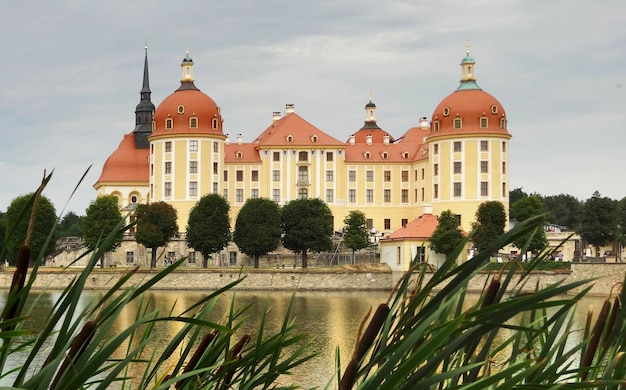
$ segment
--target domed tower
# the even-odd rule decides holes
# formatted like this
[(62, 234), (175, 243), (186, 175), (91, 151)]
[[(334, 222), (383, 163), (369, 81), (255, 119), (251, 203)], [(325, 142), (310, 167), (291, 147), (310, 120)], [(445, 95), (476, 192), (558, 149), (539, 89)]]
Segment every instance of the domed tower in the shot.
[(222, 131), (223, 122), (220, 109), (212, 98), (200, 91), (194, 84), (193, 71), (194, 63), (187, 52), (181, 64), (182, 72), (181, 85), (158, 106), (154, 114), (153, 133), (148, 139), (150, 143), (150, 193), (151, 201), (166, 201), (177, 209), (179, 229), (185, 230), (190, 210), (203, 195), (209, 193), (221, 193), (221, 179), (220, 175), (223, 170), (224, 144), (226, 137)]
[(375, 144), (390, 143), (394, 141), (393, 137), (387, 132), (378, 126), (375, 115), (376, 106), (372, 101), (371, 93), (370, 96), (369, 101), (364, 107), (366, 114), (366, 116), (363, 127), (351, 136), (348, 141), (349, 144)]
[(441, 101), (432, 114), (430, 131), (427, 140), (429, 151), (429, 168), (431, 172), (431, 196), (434, 215), (448, 209), (460, 216), (462, 228), (469, 232), (479, 205), (486, 201), (501, 201), (508, 210), (508, 144), (511, 137), (507, 130), (506, 112), (498, 100), (478, 86), (475, 75), (475, 61), (467, 49), (466, 55), (461, 61), (462, 75), (459, 86), (456, 90)]

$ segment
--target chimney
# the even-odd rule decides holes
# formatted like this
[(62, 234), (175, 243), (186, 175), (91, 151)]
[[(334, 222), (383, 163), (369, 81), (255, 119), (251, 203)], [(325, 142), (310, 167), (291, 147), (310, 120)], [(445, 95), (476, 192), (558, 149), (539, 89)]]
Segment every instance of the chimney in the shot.
[(295, 105), (293, 104), (286, 104), (285, 111), (285, 116), (289, 115), (290, 114), (295, 112)]
[(369, 133), (366, 137), (366, 144), (368, 145), (372, 145), (372, 135), (370, 134)]
[(351, 136), (350, 134), (349, 140), (349, 144), (354, 145), (355, 143), (355, 136), (353, 133)]
[(423, 214), (432, 214), (432, 205), (428, 204), (424, 204), (423, 209)]
[(421, 119), (420, 117), (419, 123), (421, 130), (429, 130), (430, 128), (429, 122), (427, 118), (428, 117), (422, 117)]
[(237, 143), (238, 145), (242, 145), (243, 141), (242, 138), (242, 134), (238, 134), (237, 137)]
[(384, 135), (383, 139), (383, 143), (386, 145), (388, 145), (390, 142), (390, 137), (387, 133), (387, 135)]
[(273, 112), (273, 123), (274, 123), (281, 119), (281, 112), (275, 112), (277, 111)]
[(226, 134), (226, 139), (225, 137), (224, 143), (225, 145), (229, 145), (230, 143), (230, 141), (229, 134)]

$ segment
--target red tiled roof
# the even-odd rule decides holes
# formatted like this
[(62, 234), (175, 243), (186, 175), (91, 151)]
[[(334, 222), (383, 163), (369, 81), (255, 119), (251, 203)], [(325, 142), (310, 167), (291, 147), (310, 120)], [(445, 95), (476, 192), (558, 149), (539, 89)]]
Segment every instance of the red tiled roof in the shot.
[(380, 239), (380, 241), (385, 241), (407, 239), (414, 239), (429, 240), (438, 225), (437, 217), (431, 214), (424, 214), (408, 223), (403, 227)]
[[(252, 142), (258, 146), (277, 146), (286, 147), (295, 146), (299, 147), (320, 146), (342, 146), (346, 144), (330, 136), (314, 126), (295, 113), (290, 113), (273, 123)], [(292, 142), (288, 142), (288, 136), (292, 136)], [(318, 141), (314, 142), (315, 136), (316, 136)]]
[(101, 184), (105, 182), (149, 182), (149, 164), (148, 160), (149, 154), (149, 149), (135, 149), (135, 137), (133, 132), (126, 134), (116, 150), (111, 154), (104, 164), (101, 175), (97, 182)]
[[(256, 145), (249, 143), (237, 144), (239, 143), (231, 143), (227, 145), (224, 145), (224, 149), (225, 155), (224, 162), (229, 163), (237, 162), (248, 163), (254, 162), (259, 163), (261, 162), (260, 156), (258, 151)], [(238, 156), (239, 152), (241, 157)]]

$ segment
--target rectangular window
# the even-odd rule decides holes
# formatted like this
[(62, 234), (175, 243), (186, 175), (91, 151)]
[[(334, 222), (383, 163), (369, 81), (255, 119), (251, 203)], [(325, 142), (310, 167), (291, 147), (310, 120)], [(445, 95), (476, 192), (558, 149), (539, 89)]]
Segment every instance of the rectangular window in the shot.
[(391, 220), (389, 219), (384, 219), (384, 229), (386, 230), (390, 230), (391, 228)]
[(401, 181), (404, 182), (408, 182), (409, 180), (409, 171), (407, 170), (403, 170), (401, 173)]
[(166, 143), (165, 141), (165, 150), (166, 154), (167, 152), (171, 152), (172, 150), (172, 145), (171, 141), (167, 141)]
[(506, 143), (504, 140), (502, 143), (502, 152), (506, 152)]
[(236, 202), (243, 202), (243, 189), (236, 189)]
[(189, 143), (189, 151), (194, 152), (198, 151), (198, 141), (196, 140), (190, 140)]
[(277, 151), (273, 152), (273, 161), (280, 161), (280, 152), (275, 152)]
[(189, 173), (195, 174), (196, 172), (197, 174), (198, 169), (197, 165), (197, 161), (190, 161), (189, 164)]
[(354, 170), (350, 170), (349, 173), (349, 182), (355, 182), (356, 180), (356, 171)]
[(433, 176), (438, 176), (439, 171), (439, 167), (437, 163), (436, 162), (433, 166)]
[(438, 184), (434, 184), (433, 187), (433, 198), (437, 199), (438, 197), (439, 199), (439, 188)]
[(304, 162), (308, 161), (308, 152), (304, 151), (300, 151), (298, 156), (299, 156), (298, 160), (302, 162)]
[(462, 215), (460, 214), (456, 214), (455, 217), (456, 217), (457, 225), (460, 226), (461, 224), (462, 219)]
[(165, 162), (165, 174), (171, 174), (171, 162)]
[(333, 182), (334, 178), (334, 171), (330, 170), (327, 170), (326, 173), (326, 182)]
[(218, 184), (217, 182), (213, 182), (212, 187), (212, 193), (217, 194), (218, 192)]
[(334, 157), (334, 153), (332, 152), (326, 152), (326, 161), (330, 162), (333, 161)]
[(272, 173), (272, 180), (275, 182), (280, 182), (280, 170), (273, 170)]
[(223, 191), (223, 197), (226, 199), (228, 199), (228, 189), (225, 188)]
[(196, 181), (192, 181), (190, 182), (189, 183), (189, 195), (192, 196), (197, 196), (197, 183)]
[(223, 175), (223, 179), (226, 183), (228, 180), (228, 171), (226, 170), (224, 170)]
[(433, 147), (433, 154), (436, 155), (438, 154), (439, 150), (439, 146), (438, 144), (434, 144)]
[(481, 161), (480, 164), (481, 173), (488, 173), (488, 161)]
[(384, 192), (384, 202), (386, 203), (390, 203), (391, 201), (391, 190), (389, 189), (385, 189)]
[(333, 189), (326, 189), (326, 201), (327, 203), (331, 203), (334, 202), (334, 198)]
[(243, 180), (243, 170), (237, 170), (236, 173), (236, 181), (238, 182), (242, 182)]
[(453, 164), (454, 175), (455, 174), (461, 174), (462, 172), (462, 163), (458, 161), (455, 161)]
[(300, 166), (299, 168), (298, 166), (298, 180), (301, 182), (308, 182), (308, 167), (304, 166)]
[(481, 141), (480, 142), (480, 147), (481, 151), (485, 152), (488, 151), (488, 141), (483, 141), (485, 140)]
[(349, 189), (349, 202), (351, 203), (355, 203), (356, 201), (356, 190), (354, 189)]
[(273, 201), (278, 202), (276, 203), (280, 202), (280, 189), (273, 189), (272, 193), (272, 197)]
[(401, 226), (404, 227), (408, 224), (408, 219), (403, 218), (402, 220), (401, 218)]
[(367, 220), (367, 229), (370, 230), (373, 228), (373, 219), (369, 218)]
[(217, 142), (213, 142), (213, 151), (214, 153), (218, 153), (219, 151), (219, 143)]
[(187, 262), (191, 264), (195, 264), (197, 260), (196, 253), (195, 251), (191, 252), (188, 252), (187, 258)]
[(421, 190), (421, 201), (424, 202), (425, 200), (425, 188), (422, 187)]
[(259, 171), (257, 170), (252, 170), (251, 173), (251, 181), (256, 182), (260, 181), (259, 180)]
[(487, 128), (488, 126), (488, 118), (486, 117), (481, 117), (480, 120), (480, 128)]
[(421, 179), (424, 180), (425, 178), (425, 170), (423, 167), (421, 170)]
[(216, 162), (214, 162), (213, 165), (213, 174), (216, 174), (217, 175), (219, 171), (219, 164)]
[(386, 182), (390, 182), (391, 180), (391, 171), (387, 170), (385, 170), (384, 173), (384, 181)]
[(507, 197), (506, 183), (502, 183), (502, 197), (505, 198)]
[(171, 182), (165, 182), (164, 185), (164, 196), (167, 197), (171, 197), (171, 193), (172, 189)]
[(502, 173), (505, 174), (506, 174), (506, 162), (502, 162)]
[(251, 189), (251, 198), (258, 198), (259, 196), (259, 190), (257, 189)]
[(460, 197), (462, 193), (462, 189), (461, 182), (454, 182), (453, 188), (454, 194), (453, 192), (454, 197)]
[(134, 252), (132, 251), (127, 251), (126, 254), (126, 263), (129, 264), (133, 264), (134, 262)]
[(366, 202), (369, 203), (373, 203), (373, 189), (367, 189), (366, 192)]
[(374, 178), (373, 171), (369, 170), (367, 171), (366, 172), (366, 181), (369, 182), (373, 182), (373, 176)]
[(408, 200), (409, 196), (408, 189), (402, 189), (401, 192), (401, 199), (402, 203), (408, 203), (409, 199)]
[(229, 254), (229, 264), (232, 265), (236, 265), (237, 263), (237, 252), (233, 251), (230, 251)]
[(453, 122), (453, 128), (456, 129), (461, 129), (462, 127), (462, 119), (460, 118), (455, 118)]
[(456, 152), (461, 152), (462, 150), (461, 142), (459, 141), (455, 141), (453, 144), (453, 151)]
[(481, 185), (481, 196), (488, 196), (488, 182), (483, 181), (480, 185)]

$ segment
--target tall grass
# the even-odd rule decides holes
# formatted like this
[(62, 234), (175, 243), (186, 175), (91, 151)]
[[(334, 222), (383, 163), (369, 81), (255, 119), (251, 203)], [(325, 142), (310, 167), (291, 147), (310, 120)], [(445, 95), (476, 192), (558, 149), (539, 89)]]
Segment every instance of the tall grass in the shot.
[[(555, 284), (526, 293), (529, 273), (548, 257), (548, 253), (541, 254), (525, 268), (505, 268), (493, 274), (477, 303), (466, 299), (465, 293), (472, 277), (489, 263), (489, 255), (534, 228), (530, 220), (502, 236), (485, 251), (460, 266), (454, 262), (462, 246), (437, 270), (427, 273), (427, 266), (416, 261), (395, 287), (387, 302), (381, 303), (358, 329), (355, 351), (343, 362), (346, 351), (337, 351), (336, 377), (327, 379), (342, 389), (619, 389), (626, 387), (624, 291), (619, 285), (597, 315), (591, 310), (585, 327), (576, 328), (572, 315), (578, 302), (589, 290), (589, 281)], [(129, 282), (136, 268), (127, 272), (96, 300), (85, 307), (79, 304), (82, 292), (90, 274), (117, 232), (131, 228), (122, 220), (93, 252), (87, 252), (87, 267), (61, 293), (49, 315), (35, 332), (24, 325), (30, 311), (27, 300), (37, 295), (32, 289), (43, 255), (38, 255), (34, 267), (28, 269), (29, 244), (27, 240), (20, 250), (14, 276), (0, 320), (0, 382), (21, 389), (275, 389), (300, 388), (296, 385), (280, 385), (295, 367), (315, 357), (309, 335), (299, 334), (288, 310), (280, 330), (269, 335), (265, 330), (265, 315), (255, 319), (246, 317), (247, 306), (238, 310), (233, 297), (230, 309), (220, 321), (211, 321), (209, 316), (221, 294), (241, 282), (241, 278), (197, 301), (178, 314), (154, 311), (145, 292), (184, 263), (182, 259), (135, 285)], [(138, 303), (133, 322), (116, 333), (111, 332), (126, 305), (133, 301)], [(164, 347), (155, 348), (155, 339), (164, 337), (164, 329), (171, 323), (178, 323), (178, 332), (167, 339)], [(247, 321), (258, 321), (256, 333), (244, 333), (242, 325)], [(34, 207), (49, 175), (30, 201)]]

